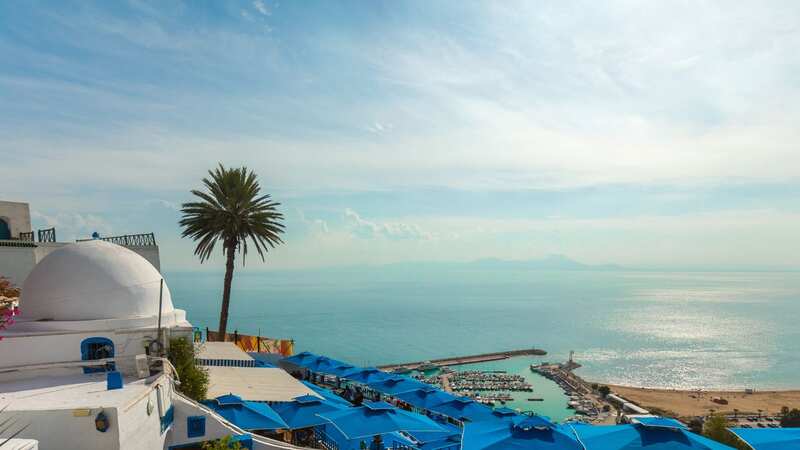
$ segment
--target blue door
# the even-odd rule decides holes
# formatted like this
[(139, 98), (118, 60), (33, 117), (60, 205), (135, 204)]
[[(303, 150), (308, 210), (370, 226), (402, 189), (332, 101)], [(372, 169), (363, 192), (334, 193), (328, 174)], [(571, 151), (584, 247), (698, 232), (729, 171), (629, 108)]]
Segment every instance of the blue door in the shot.
[(0, 240), (7, 240), (11, 238), (11, 235), (10, 228), (6, 221), (2, 219), (0, 219)]

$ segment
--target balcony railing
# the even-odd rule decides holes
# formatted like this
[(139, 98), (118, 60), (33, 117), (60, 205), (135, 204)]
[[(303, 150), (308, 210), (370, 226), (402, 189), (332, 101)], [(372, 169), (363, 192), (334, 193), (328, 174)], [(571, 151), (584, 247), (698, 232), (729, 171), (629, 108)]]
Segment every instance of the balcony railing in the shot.
[(37, 247), (36, 240), (34, 236), (38, 234), (39, 242), (55, 242), (56, 233), (54, 226), (53, 228), (42, 230), (38, 230), (35, 235), (34, 231), (26, 232), (20, 232), (18, 238), (13, 238), (6, 240), (0, 240), (0, 247)]
[(13, 240), (0, 240), (0, 247), (36, 247), (36, 243), (31, 241)]
[(55, 227), (49, 228), (51, 229), (38, 230), (38, 238), (39, 242), (49, 242), (56, 243), (56, 232)]
[[(97, 239), (128, 247), (146, 247), (157, 246), (154, 233), (146, 233), (145, 234), (123, 235), (119, 236), (101, 237), (97, 238)], [(93, 240), (94, 239), (81, 239), (76, 242), (81, 242)]]

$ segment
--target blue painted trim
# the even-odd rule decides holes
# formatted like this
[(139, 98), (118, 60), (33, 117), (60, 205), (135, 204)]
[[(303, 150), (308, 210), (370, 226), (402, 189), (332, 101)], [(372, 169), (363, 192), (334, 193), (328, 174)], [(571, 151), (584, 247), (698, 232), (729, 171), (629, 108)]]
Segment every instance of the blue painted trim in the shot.
[(188, 416), (187, 419), (187, 438), (201, 437), (205, 435), (206, 417), (204, 416)]
[[(97, 358), (90, 358), (89, 349), (90, 345), (96, 344), (105, 345), (109, 345), (111, 348), (111, 355), (108, 357), (115, 357), (115, 347), (113, 341), (104, 337), (91, 337), (83, 340), (80, 345), (81, 355), (81, 359), (85, 361), (95, 359)], [(100, 367), (84, 367), (82, 372), (87, 373), (105, 372), (107, 369)], [(115, 370), (115, 364), (111, 362), (110, 367), (111, 370)]]
[(168, 429), (172, 424), (174, 420), (174, 406), (170, 406), (170, 407), (166, 412), (162, 418), (161, 416), (161, 431), (162, 433)]

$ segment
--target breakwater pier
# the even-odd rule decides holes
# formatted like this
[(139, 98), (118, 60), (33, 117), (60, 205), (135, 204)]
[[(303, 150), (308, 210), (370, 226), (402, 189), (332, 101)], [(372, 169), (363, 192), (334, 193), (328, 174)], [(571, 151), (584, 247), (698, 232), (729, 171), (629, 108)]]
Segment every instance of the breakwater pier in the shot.
[(543, 356), (547, 354), (545, 350), (534, 348), (529, 349), (513, 350), (509, 351), (488, 353), (474, 355), (460, 356), (422, 361), (411, 362), (402, 364), (394, 364), (381, 366), (377, 367), (386, 371), (391, 371), (402, 368), (406, 369), (415, 370), (424, 365), (434, 365), (440, 367), (452, 365), (462, 365), (501, 360), (519, 356)]

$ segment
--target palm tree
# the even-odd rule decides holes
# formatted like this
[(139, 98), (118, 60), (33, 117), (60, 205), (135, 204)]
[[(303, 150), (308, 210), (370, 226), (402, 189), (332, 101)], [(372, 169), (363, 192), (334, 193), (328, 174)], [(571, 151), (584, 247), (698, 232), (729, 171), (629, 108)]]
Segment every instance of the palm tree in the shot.
[(248, 241), (252, 242), (264, 262), (266, 252), (283, 242), (279, 235), (284, 232), (283, 215), (276, 209), (281, 203), (274, 202), (268, 194), (261, 195), (261, 189), (255, 173), (245, 167), (228, 169), (220, 163), (216, 169), (208, 171), (209, 177), (202, 180), (207, 191), (191, 190), (191, 193), (201, 201), (184, 203), (181, 210), (183, 216), (179, 223), (183, 228), (182, 237), (189, 237), (198, 242), (194, 253), (199, 257), (201, 263), (209, 259), (217, 242), (220, 241), (226, 260), (226, 267), (219, 325), (219, 340), (224, 340), (226, 333), (235, 255), (238, 252), (242, 254), (242, 262), (244, 266), (248, 248)]

